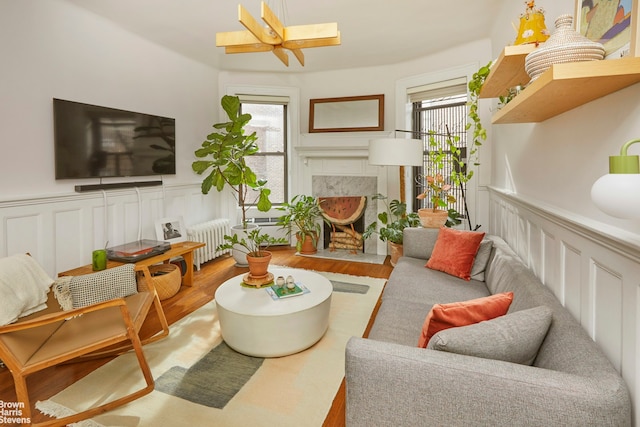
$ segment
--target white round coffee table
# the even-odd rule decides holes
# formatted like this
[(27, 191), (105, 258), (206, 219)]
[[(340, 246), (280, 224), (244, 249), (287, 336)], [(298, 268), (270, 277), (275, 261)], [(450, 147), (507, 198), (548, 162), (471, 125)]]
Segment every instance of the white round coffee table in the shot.
[(297, 283), (302, 283), (310, 292), (305, 294), (274, 300), (265, 288), (248, 288), (241, 285), (243, 275), (236, 276), (220, 285), (214, 294), (223, 338), (229, 347), (243, 354), (259, 357), (279, 357), (299, 352), (315, 344), (324, 334), (328, 328), (331, 299), (333, 288), (331, 282), (322, 275), (306, 270), (286, 268), (268, 268), (274, 277), (291, 275)]

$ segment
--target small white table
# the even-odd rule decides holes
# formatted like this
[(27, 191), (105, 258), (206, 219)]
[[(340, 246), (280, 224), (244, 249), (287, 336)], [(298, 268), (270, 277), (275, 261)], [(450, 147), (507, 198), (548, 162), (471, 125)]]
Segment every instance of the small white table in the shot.
[(243, 354), (259, 357), (279, 357), (299, 352), (315, 344), (324, 334), (328, 328), (331, 299), (333, 288), (331, 282), (322, 275), (307, 270), (284, 268), (270, 268), (269, 272), (273, 273), (274, 277), (291, 275), (297, 283), (301, 283), (311, 291), (305, 294), (277, 300), (272, 299), (265, 288), (248, 288), (241, 285), (243, 275), (236, 276), (221, 284), (215, 292), (215, 296), (222, 336), (229, 347)]

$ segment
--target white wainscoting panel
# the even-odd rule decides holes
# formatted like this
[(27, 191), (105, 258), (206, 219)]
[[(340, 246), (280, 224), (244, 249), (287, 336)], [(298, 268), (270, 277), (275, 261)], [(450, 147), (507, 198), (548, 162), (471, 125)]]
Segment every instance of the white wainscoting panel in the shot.
[(626, 381), (632, 396), (634, 419), (639, 421), (640, 407), (640, 300), (640, 237), (611, 227), (512, 193), (501, 189), (490, 188), (490, 233), (502, 237), (572, 314), (601, 348)]
[(91, 263), (91, 251), (106, 246), (114, 246), (142, 238), (156, 240), (155, 221), (168, 216), (182, 216), (186, 226), (219, 217), (214, 201), (220, 197), (216, 191), (206, 196), (201, 194), (200, 184), (182, 184), (174, 186), (151, 187), (82, 193), (27, 198), (18, 200), (0, 200), (0, 257), (28, 252), (38, 260), (52, 278), (60, 272)]
[(564, 242), (560, 242), (560, 250), (561, 256), (559, 260), (562, 273), (561, 289), (561, 293), (556, 295), (560, 300), (564, 304), (577, 320), (581, 322), (582, 326), (589, 331), (589, 325), (585, 323), (582, 314), (582, 309), (583, 305), (581, 287), (582, 280), (581, 275), (581, 254), (579, 250)]
[(61, 262), (68, 263), (62, 271), (82, 265), (83, 264), (72, 264), (72, 262), (78, 262), (84, 258), (83, 249), (82, 245), (71, 243), (77, 240), (78, 236), (85, 234), (85, 219), (92, 220), (92, 217), (86, 218), (86, 213), (92, 214), (94, 209), (84, 209), (77, 207), (70, 209), (53, 211), (54, 226), (52, 230), (54, 239), (53, 243), (57, 266)]
[(36, 212), (30, 212), (23, 216), (13, 215), (3, 218), (5, 237), (3, 244), (5, 250), (15, 253), (29, 253), (35, 257), (42, 257), (45, 251), (43, 233), (43, 215)]

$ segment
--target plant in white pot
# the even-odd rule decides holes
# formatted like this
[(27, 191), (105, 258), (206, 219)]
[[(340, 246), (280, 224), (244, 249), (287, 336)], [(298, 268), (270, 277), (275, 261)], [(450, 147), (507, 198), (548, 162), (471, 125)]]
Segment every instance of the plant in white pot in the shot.
[(296, 239), (296, 250), (303, 254), (312, 254), (317, 252), (317, 246), (321, 231), (322, 220), (327, 223), (330, 223), (322, 214), (318, 199), (312, 196), (300, 195), (295, 195), (290, 202), (285, 202), (276, 209), (286, 212), (279, 219), (277, 224), (289, 234), (295, 233)]
[[(250, 114), (242, 114), (240, 110), (240, 101), (238, 97), (226, 95), (221, 98), (221, 104), (228, 117), (229, 121), (218, 123), (213, 125), (216, 131), (208, 135), (201, 147), (195, 151), (195, 156), (200, 159), (192, 163), (192, 168), (197, 174), (202, 175), (208, 173), (202, 182), (201, 189), (203, 194), (208, 194), (212, 187), (220, 193), (226, 187), (230, 188), (241, 210), (241, 224), (232, 227), (235, 233), (245, 234), (257, 225), (247, 223), (247, 211), (254, 203), (259, 211), (265, 212), (271, 209), (272, 204), (269, 199), (270, 191), (266, 186), (266, 180), (259, 180), (254, 172), (246, 162), (246, 157), (256, 154), (259, 150), (256, 133), (246, 134), (244, 128), (252, 118)], [(247, 266), (246, 257), (236, 246), (234, 256), (238, 265)]]

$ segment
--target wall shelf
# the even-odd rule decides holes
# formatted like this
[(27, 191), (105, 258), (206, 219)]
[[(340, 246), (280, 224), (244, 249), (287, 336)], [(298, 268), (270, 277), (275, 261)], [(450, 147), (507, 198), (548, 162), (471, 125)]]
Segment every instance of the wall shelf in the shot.
[(540, 76), (493, 116), (492, 124), (540, 122), (599, 98), (634, 84), (640, 82), (640, 57), (630, 57), (621, 59), (558, 64), (554, 65)]
[(553, 66), (531, 83), (525, 69), (525, 57), (537, 48), (534, 44), (505, 47), (498, 58), (491, 67), (491, 71), (484, 83), (480, 93), (480, 98), (493, 98), (506, 95), (509, 89), (518, 85), (530, 84), (492, 117), (492, 124), (541, 122), (601, 97), (640, 82), (640, 57), (628, 57), (620, 59), (559, 64)]
[(507, 94), (509, 88), (519, 85), (525, 85), (531, 80), (525, 70), (525, 59), (527, 54), (531, 52), (536, 48), (535, 44), (522, 44), (524, 45), (506, 46), (496, 61), (491, 67), (491, 71), (484, 83), (479, 94), (480, 98), (495, 98)]

